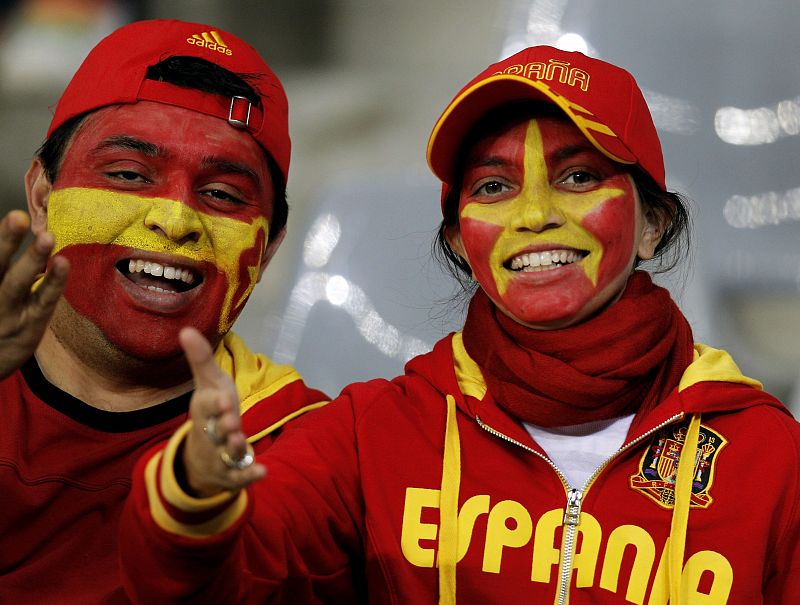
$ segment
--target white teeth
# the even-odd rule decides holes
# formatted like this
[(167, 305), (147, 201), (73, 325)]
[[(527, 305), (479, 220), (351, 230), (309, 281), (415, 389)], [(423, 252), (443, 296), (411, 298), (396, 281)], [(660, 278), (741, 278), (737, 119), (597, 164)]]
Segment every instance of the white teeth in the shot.
[(175, 292), (168, 290), (163, 289), (158, 287), (149, 285), (145, 287), (145, 289), (156, 292), (163, 293), (171, 294), (175, 294)]
[(527, 253), (521, 254), (513, 258), (509, 265), (510, 269), (517, 271), (524, 271), (528, 272), (533, 271), (544, 270), (544, 268), (556, 268), (559, 266), (572, 263), (581, 259), (582, 255), (571, 250), (558, 249), (536, 253)]
[[(143, 272), (158, 277), (163, 277), (167, 279), (184, 281), (184, 283), (191, 284), (195, 281), (195, 274), (189, 269), (184, 269), (176, 267), (162, 265), (155, 262), (138, 259), (130, 259), (128, 263), (128, 269), (129, 273), (136, 273)], [(167, 291), (155, 286), (148, 286), (148, 289), (156, 291)]]

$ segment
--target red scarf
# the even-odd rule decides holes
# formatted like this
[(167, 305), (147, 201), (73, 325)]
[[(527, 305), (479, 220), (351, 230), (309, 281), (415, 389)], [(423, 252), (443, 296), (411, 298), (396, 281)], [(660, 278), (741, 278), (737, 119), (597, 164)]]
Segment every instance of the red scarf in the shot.
[(565, 426), (612, 418), (640, 411), (645, 413), (653, 409), (677, 385), (684, 371), (692, 360), (692, 336), (690, 326), (665, 289), (653, 284), (648, 273), (636, 270), (631, 277), (621, 298), (594, 317), (577, 325), (555, 330), (535, 330), (523, 326), (499, 311), (482, 290), (478, 290), (471, 302), (463, 332), (465, 349), (481, 368), (489, 391), (498, 403), (517, 419), (542, 426)]

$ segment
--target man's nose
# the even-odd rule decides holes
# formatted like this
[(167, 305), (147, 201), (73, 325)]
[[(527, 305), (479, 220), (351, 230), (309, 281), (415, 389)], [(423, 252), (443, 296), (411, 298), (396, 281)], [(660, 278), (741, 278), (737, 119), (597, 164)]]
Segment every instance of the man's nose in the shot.
[(185, 203), (169, 200), (156, 200), (144, 219), (146, 227), (162, 234), (169, 239), (180, 244), (199, 241), (203, 230), (203, 225), (197, 212)]

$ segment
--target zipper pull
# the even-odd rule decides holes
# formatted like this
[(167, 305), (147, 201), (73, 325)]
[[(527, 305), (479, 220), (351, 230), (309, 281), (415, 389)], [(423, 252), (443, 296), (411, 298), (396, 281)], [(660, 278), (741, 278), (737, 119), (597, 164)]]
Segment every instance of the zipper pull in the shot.
[(583, 494), (579, 489), (571, 489), (568, 494), (567, 502), (564, 515), (563, 522), (564, 525), (577, 526), (580, 524), (581, 503)]

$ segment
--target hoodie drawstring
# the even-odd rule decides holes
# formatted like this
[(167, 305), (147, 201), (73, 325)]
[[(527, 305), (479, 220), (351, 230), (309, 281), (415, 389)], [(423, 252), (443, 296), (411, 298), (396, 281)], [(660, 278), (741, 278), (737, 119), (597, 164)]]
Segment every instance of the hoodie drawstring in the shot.
[(687, 530), (692, 492), (692, 484), (694, 475), (701, 418), (699, 414), (694, 414), (691, 419), (682, 448), (677, 470), (676, 482), (674, 490), (675, 500), (671, 522), (669, 545), (668, 573), (670, 597), (669, 601), (670, 605), (682, 605), (681, 582)]
[(458, 504), (461, 472), (460, 445), (456, 414), (456, 402), (453, 396), (446, 395), (447, 411), (444, 445), (443, 463), (440, 493), (440, 516), (438, 546), (438, 556), (439, 605), (456, 605), (456, 573), (458, 538)]

